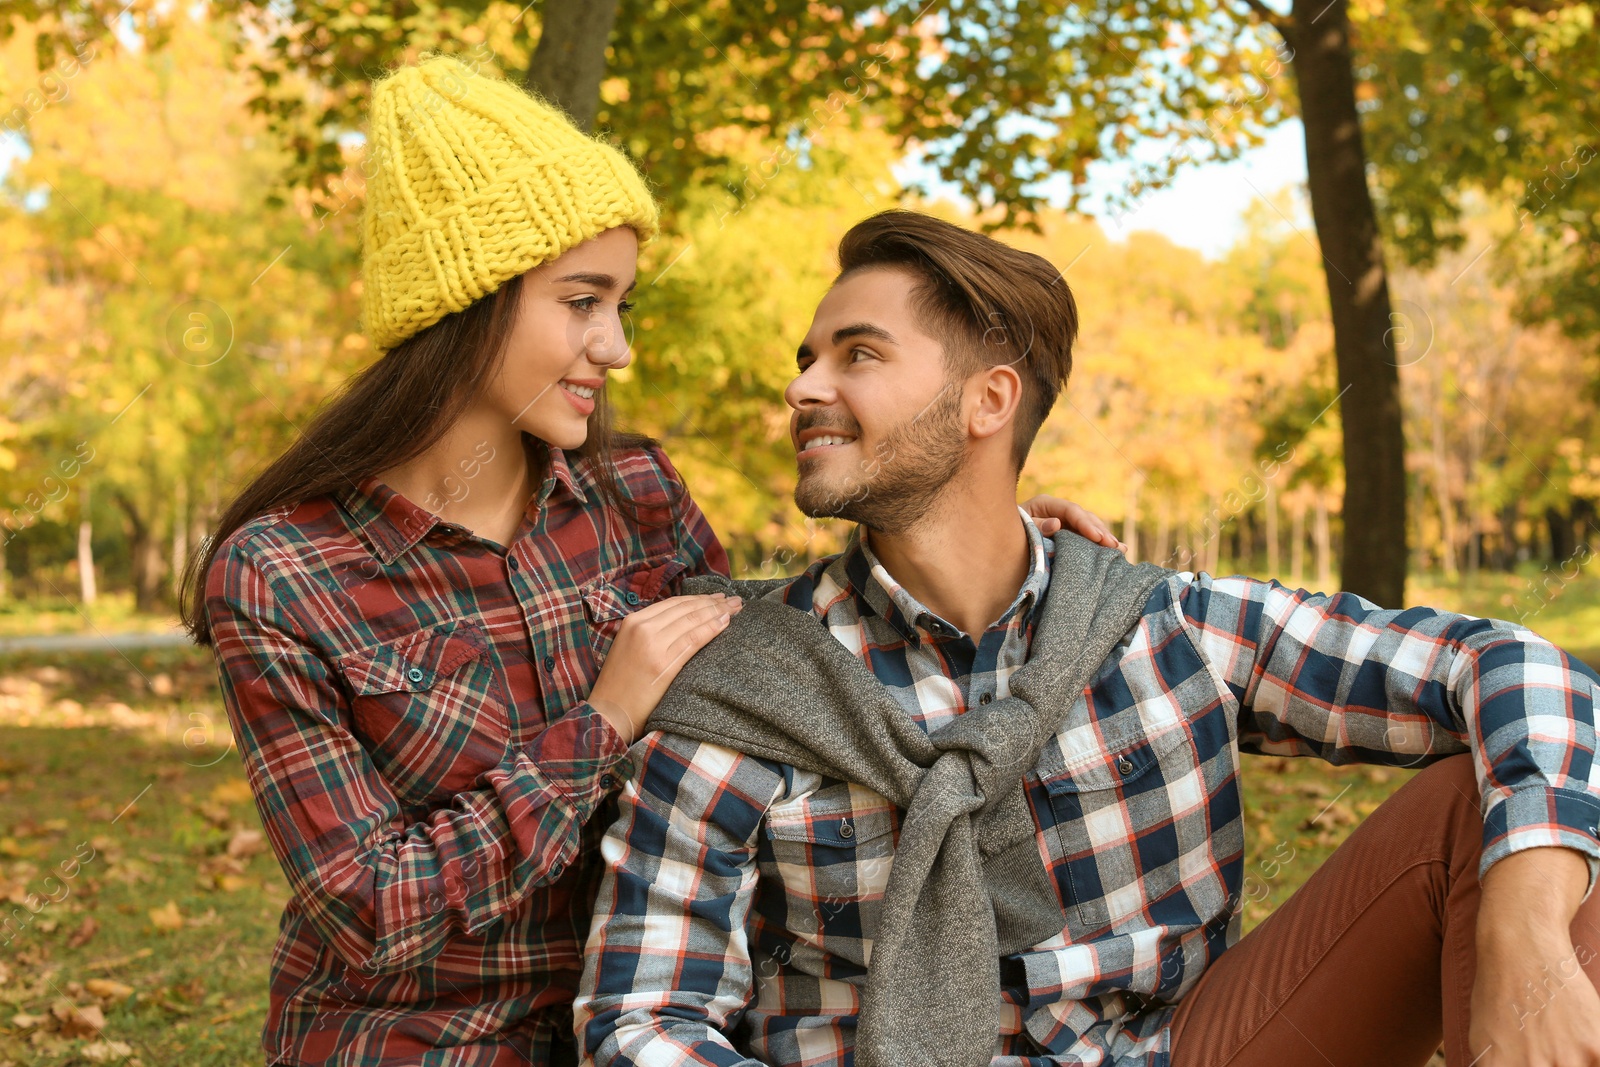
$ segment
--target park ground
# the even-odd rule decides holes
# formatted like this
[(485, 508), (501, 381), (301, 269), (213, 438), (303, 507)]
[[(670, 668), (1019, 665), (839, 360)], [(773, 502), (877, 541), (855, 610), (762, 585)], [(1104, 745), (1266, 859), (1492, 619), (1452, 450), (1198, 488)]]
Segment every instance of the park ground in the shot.
[[(181, 646), (124, 652), (18, 653), (0, 657), (0, 902), (11, 919), (0, 934), (0, 1067), (110, 1063), (229, 1067), (258, 1061), (269, 955), (287, 888), (263, 837), (237, 755), (232, 749), (209, 652)], [(1244, 923), (1247, 930), (1269, 915), (1410, 772), (1374, 767), (1333, 768), (1318, 761), (1247, 757), (1244, 768), (1249, 861)], [(1473, 588), (1418, 583), (1412, 598), (1487, 616), (1518, 617), (1591, 661), (1600, 660), (1600, 582), (1584, 579), (1534, 599), (1534, 575), (1482, 577)], [(65, 604), (0, 613), (0, 636), (87, 629), (77, 610)], [(93, 624), (106, 632), (160, 624), (112, 603)], [(35, 913), (23, 904), (30, 893), (47, 902)]]

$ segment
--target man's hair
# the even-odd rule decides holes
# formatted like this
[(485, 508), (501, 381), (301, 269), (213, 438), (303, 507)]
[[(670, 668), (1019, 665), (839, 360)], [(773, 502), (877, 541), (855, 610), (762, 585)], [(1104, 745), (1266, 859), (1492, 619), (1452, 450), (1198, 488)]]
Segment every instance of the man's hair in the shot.
[(1024, 388), (1014, 421), (1014, 460), (1019, 471), (1037, 432), (1068, 379), (1078, 322), (1075, 300), (1061, 272), (1041, 256), (1012, 248), (997, 240), (925, 214), (892, 209), (863, 220), (848, 231), (839, 244), (840, 275), (835, 284), (866, 268), (902, 268), (917, 278), (911, 300), (929, 333), (942, 343), (949, 372), (963, 377), (1004, 362), (1015, 366)]

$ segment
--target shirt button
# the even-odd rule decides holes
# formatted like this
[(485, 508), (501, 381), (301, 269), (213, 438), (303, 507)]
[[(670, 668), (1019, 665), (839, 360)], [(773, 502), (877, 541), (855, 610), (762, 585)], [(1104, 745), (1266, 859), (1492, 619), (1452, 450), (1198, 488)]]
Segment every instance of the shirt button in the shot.
[(512, 571), (516, 571), (520, 569), (520, 564), (518, 558), (514, 555), (508, 555), (508, 566)]
[(413, 683), (421, 683), (424, 677), (424, 673), (421, 669), (413, 667), (407, 673), (408, 680)]
[(610, 774), (604, 774), (599, 782), (604, 790), (609, 791), (615, 788), (617, 784), (615, 777)]
[(556, 666), (556, 659), (552, 656), (546, 656), (543, 662), (545, 670), (548, 672), (553, 672)]
[(629, 605), (637, 605), (641, 599), (636, 592), (630, 590), (625, 593), (624, 598)]
[(1133, 762), (1127, 756), (1122, 756), (1117, 759), (1116, 764), (1118, 769), (1121, 774), (1126, 775), (1132, 772), (1134, 768)]
[(992, 699), (992, 694), (988, 694), (986, 693), (980, 697), (979, 703), (982, 705), (988, 705)]
[(853, 827), (848, 821), (844, 821), (840, 824), (838, 832), (840, 836), (845, 839), (849, 839), (853, 838), (855, 832)]

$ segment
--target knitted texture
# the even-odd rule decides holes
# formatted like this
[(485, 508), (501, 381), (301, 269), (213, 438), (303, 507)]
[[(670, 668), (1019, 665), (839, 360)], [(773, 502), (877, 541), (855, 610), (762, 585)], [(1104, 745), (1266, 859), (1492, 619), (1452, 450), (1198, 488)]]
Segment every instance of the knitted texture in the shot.
[(374, 85), (370, 116), (367, 196), (363, 219), (363, 326), (371, 342), (383, 352), (495, 290), (505, 282), (616, 226), (631, 226), (644, 242), (657, 233), (658, 211), (641, 177), (620, 151), (578, 130), (560, 111), (503, 80), (478, 74), (457, 60), (439, 55), (402, 69)]

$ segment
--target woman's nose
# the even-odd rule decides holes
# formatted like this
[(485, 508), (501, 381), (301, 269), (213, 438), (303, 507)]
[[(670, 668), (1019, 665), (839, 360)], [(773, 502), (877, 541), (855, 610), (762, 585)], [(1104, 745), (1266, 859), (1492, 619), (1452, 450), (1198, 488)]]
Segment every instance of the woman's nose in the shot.
[(582, 350), (589, 361), (595, 365), (615, 369), (626, 366), (631, 359), (631, 340), (627, 333), (626, 326), (618, 315), (596, 311), (589, 315), (580, 342)]

